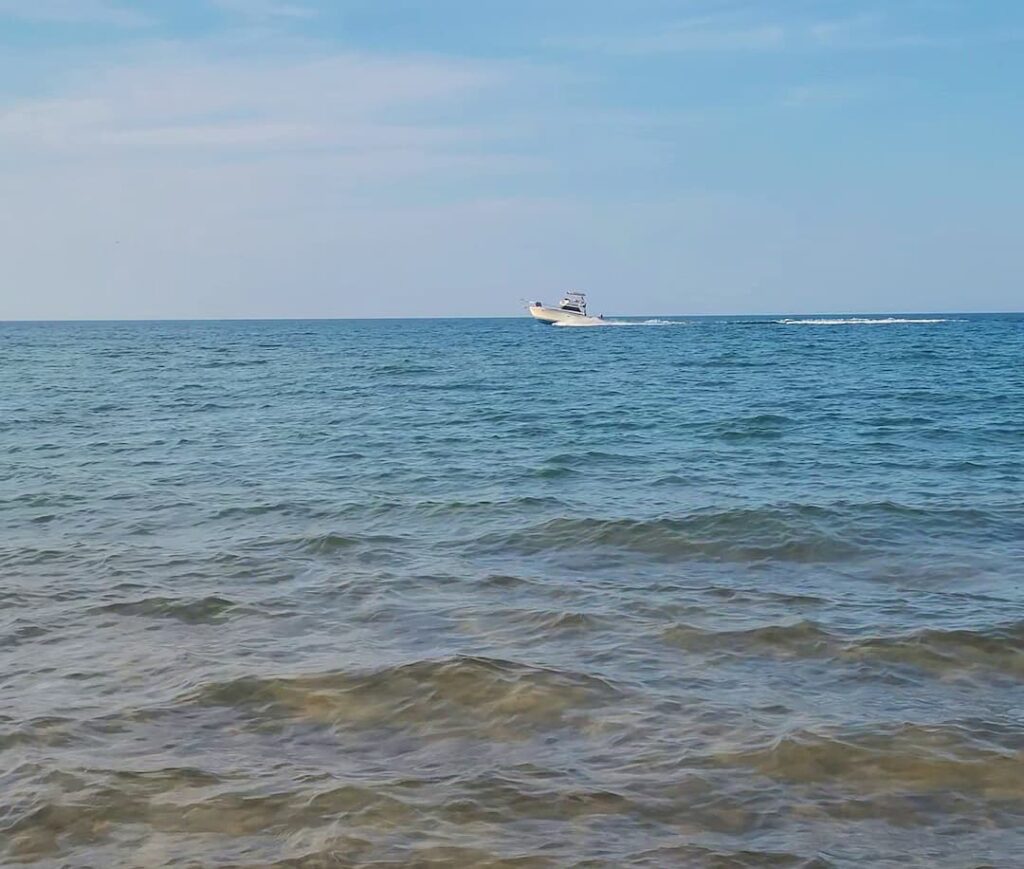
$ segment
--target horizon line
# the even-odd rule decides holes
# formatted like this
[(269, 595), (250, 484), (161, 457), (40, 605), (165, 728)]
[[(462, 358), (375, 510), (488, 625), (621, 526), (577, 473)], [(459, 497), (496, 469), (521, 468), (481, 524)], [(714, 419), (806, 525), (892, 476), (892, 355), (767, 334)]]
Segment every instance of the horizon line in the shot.
[[(497, 315), (465, 314), (431, 315), (401, 314), (382, 314), (359, 316), (259, 316), (132, 317), (6, 318), (0, 318), (0, 324), (31, 323), (139, 323), (234, 322), (311, 322), (409, 320), (531, 320), (524, 315), (501, 314)], [(945, 311), (906, 310), (902, 311), (845, 311), (714, 313), (684, 313), (610, 314), (605, 317), (630, 319), (671, 318), (735, 318), (754, 317), (759, 318), (782, 317), (882, 317), (919, 315), (928, 316), (991, 316), (1024, 315), (1024, 310)]]

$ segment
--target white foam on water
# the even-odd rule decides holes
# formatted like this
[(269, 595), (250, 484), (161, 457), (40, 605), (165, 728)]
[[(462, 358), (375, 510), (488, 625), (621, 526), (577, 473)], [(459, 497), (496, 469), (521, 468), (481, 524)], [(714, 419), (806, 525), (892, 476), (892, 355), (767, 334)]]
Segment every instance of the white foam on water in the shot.
[(946, 318), (897, 318), (893, 317), (879, 318), (783, 318), (774, 322), (785, 325), (880, 325), (903, 324), (934, 324), (948, 322)]
[(612, 326), (658, 326), (685, 325), (687, 321), (657, 319), (637, 320), (595, 320), (588, 322), (558, 322), (551, 324), (560, 327), (572, 327), (576, 328), (583, 327)]

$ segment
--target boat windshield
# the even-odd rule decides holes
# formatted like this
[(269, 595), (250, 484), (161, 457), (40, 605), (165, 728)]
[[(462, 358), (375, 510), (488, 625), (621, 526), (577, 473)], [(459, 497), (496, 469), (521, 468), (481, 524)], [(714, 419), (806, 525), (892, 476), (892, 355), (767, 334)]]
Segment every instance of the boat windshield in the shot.
[(586, 302), (584, 294), (576, 292), (568, 292), (560, 303), (559, 307), (563, 310), (571, 312), (585, 314), (586, 312)]

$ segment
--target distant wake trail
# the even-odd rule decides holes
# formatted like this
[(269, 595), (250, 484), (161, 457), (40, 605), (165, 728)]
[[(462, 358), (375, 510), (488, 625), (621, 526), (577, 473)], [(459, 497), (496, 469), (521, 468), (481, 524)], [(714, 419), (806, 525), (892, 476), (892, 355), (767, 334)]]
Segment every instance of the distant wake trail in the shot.
[(595, 327), (618, 326), (661, 326), (686, 325), (686, 321), (676, 320), (653, 319), (641, 320), (619, 320), (612, 319), (595, 322), (578, 323), (572, 322), (559, 322), (552, 324), (558, 327), (582, 328)]
[(949, 322), (944, 318), (897, 318), (893, 317), (879, 318), (783, 318), (773, 322), (783, 325), (816, 325), (820, 326), (843, 325), (883, 325), (906, 324), (935, 324)]

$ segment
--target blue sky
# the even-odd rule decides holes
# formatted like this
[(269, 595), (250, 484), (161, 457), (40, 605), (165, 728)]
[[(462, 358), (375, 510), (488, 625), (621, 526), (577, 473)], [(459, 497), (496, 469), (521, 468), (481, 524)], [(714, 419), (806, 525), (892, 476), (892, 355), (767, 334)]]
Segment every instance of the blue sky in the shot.
[(584, 287), (598, 310), (621, 314), (1020, 310), (1024, 306), (1024, 4), (1012, 0), (420, 0), (0, 0), (0, 318), (238, 317), (516, 314), (521, 298), (552, 299), (566, 287)]

